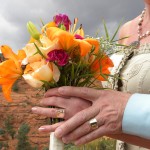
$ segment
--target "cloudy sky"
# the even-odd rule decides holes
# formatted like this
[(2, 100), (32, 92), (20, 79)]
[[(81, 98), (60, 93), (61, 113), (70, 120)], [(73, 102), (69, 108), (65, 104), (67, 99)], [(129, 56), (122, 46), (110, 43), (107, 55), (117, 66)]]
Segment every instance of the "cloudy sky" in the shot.
[(82, 23), (86, 34), (93, 36), (98, 30), (101, 35), (103, 30), (102, 25), (102, 20), (104, 19), (109, 29), (111, 34), (116, 28), (119, 23), (123, 18), (123, 22), (125, 22), (132, 19), (136, 16), (140, 14), (144, 7), (143, 0), (1, 0), (0, 11), (0, 45), (6, 44), (11, 46), (15, 51), (22, 48), (27, 42), (29, 38), (29, 35), (26, 28), (26, 22), (30, 21), (34, 22), (38, 26), (40, 26), (40, 17), (46, 23), (52, 20), (53, 16), (58, 13), (67, 13), (72, 21), (75, 17), (79, 17), (79, 24)]

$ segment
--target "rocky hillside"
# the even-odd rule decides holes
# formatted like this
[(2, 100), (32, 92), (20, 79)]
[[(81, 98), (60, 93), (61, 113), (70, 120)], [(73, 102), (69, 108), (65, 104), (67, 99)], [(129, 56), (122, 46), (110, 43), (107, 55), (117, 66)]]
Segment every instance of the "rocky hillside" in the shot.
[(20, 80), (14, 88), (15, 91), (12, 92), (13, 103), (7, 103), (4, 98), (2, 94), (2, 92), (0, 92), (0, 131), (5, 131), (6, 129), (6, 123), (11, 125), (8, 126), (13, 129), (8, 129), (14, 131), (14, 137), (12, 140), (12, 136), (8, 133), (12, 131), (5, 132), (5, 134), (2, 132), (0, 135), (0, 149), (3, 150), (16, 150), (16, 146), (18, 142), (17, 137), (19, 127), (24, 123), (25, 123), (30, 127), (30, 131), (28, 135), (29, 137), (29, 142), (30, 142), (32, 146), (36, 146), (38, 150), (45, 150), (48, 146), (49, 138), (49, 134), (42, 134), (37, 131), (40, 126), (48, 123), (48, 118), (41, 116), (40, 117), (36, 115), (31, 113), (31, 108), (36, 105), (36, 106), (39, 105), (39, 101), (42, 97), (43, 93), (36, 90), (32, 88), (28, 85), (22, 80)]

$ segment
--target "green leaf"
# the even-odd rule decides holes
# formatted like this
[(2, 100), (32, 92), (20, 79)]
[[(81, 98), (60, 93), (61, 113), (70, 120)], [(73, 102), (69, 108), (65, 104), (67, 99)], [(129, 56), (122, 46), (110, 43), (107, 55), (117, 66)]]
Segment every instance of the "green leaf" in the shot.
[(42, 53), (36, 44), (35, 42), (34, 44), (36, 48), (38, 53), (45, 59), (47, 58), (42, 54)]
[(43, 26), (45, 26), (45, 25), (42, 19), (40, 17), (40, 20)]
[(105, 21), (103, 19), (104, 30), (105, 28), (105, 33), (107, 41), (111, 40), (110, 39), (109, 35)]
[(93, 44), (90, 52), (91, 55), (94, 51), (95, 49), (95, 46)]
[(71, 73), (71, 80), (74, 80), (75, 76), (75, 71), (74, 68), (75, 70), (74, 65), (72, 62)]
[(124, 37), (114, 41), (111, 42), (114, 42), (121, 41), (121, 40), (129, 38), (129, 36), (125, 36), (127, 37)]
[(121, 21), (118, 26), (118, 27), (115, 32), (111, 40), (109, 41), (112, 42), (113, 41), (117, 34), (122, 24), (122, 19)]
[(47, 81), (42, 80), (40, 81), (44, 83), (44, 85), (43, 86), (45, 90), (46, 91), (51, 88), (53, 88), (58, 87), (57, 83), (55, 81), (51, 82), (47, 82)]
[(78, 73), (81, 66), (81, 61), (78, 61), (80, 62), (76, 64), (78, 64), (75, 72), (75, 76), (77, 76)]

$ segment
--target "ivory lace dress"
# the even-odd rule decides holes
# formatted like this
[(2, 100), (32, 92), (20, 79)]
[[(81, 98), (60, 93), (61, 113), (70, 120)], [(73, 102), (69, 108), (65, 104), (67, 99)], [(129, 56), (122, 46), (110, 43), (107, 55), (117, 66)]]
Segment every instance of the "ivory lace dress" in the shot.
[[(119, 81), (112, 81), (114, 90), (115, 89), (118, 90), (118, 89), (123, 92), (134, 93), (141, 93), (150, 94), (150, 44), (143, 44), (137, 49), (129, 49), (125, 51), (126, 55), (122, 55), (118, 56), (115, 53), (112, 57), (113, 62), (114, 61), (115, 66), (112, 71), (112, 74), (117, 74), (122, 78), (121, 82), (122, 82), (119, 86)], [(117, 145), (116, 150), (147, 150), (147, 149), (137, 146), (132, 145), (121, 141), (117, 141)], [(133, 55), (132, 56), (132, 57), (129, 56)]]

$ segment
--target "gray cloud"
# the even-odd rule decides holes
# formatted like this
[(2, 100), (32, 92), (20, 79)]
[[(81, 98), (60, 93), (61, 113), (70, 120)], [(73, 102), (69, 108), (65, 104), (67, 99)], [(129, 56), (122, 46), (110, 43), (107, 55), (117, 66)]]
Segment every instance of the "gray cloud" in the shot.
[(144, 6), (141, 0), (132, 1), (130, 0), (121, 1), (121, 0), (83, 0), (45, 0), (41, 1), (33, 0), (12, 0), (14, 1), (6, 0), (1, 0), (0, 11), (0, 45), (7, 44), (11, 46), (15, 50), (22, 48), (25, 45), (29, 38), (29, 35), (26, 29), (26, 24), (29, 20), (33, 21), (36, 25), (40, 25), (40, 17), (46, 23), (49, 21), (51, 21), (53, 16), (58, 13), (64, 13), (68, 14), (72, 21), (75, 17), (79, 17), (79, 24), (82, 23), (84, 27), (86, 34), (93, 35), (99, 30), (103, 30), (102, 27), (102, 18), (106, 21), (108, 27), (111, 33), (116, 29), (120, 21), (124, 18), (124, 22), (132, 19), (136, 16), (140, 14)]

